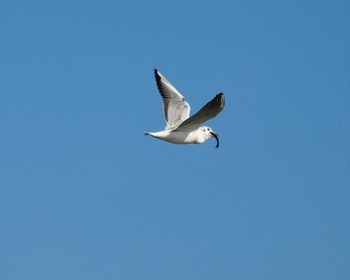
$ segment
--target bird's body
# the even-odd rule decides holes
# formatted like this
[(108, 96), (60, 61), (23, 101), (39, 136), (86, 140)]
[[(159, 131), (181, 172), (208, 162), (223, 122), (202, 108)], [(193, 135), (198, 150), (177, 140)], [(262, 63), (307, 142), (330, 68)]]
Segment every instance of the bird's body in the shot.
[(217, 149), (219, 146), (219, 142), (218, 135), (207, 126), (199, 126), (204, 122), (214, 117), (221, 112), (224, 107), (225, 101), (223, 93), (219, 93), (214, 99), (209, 102), (198, 112), (189, 118), (190, 107), (186, 100), (170, 83), (170, 82), (155, 69), (154, 71), (158, 88), (163, 100), (163, 105), (166, 122), (166, 126), (165, 130), (156, 132), (146, 132), (145, 134), (165, 141), (177, 144), (200, 144), (206, 141), (211, 137), (214, 137), (217, 141)]
[(207, 128), (206, 127), (202, 127), (198, 129), (190, 132), (178, 130), (174, 129), (175, 130), (165, 130), (157, 132), (149, 133), (151, 132), (146, 132), (145, 135), (149, 135), (155, 138), (156, 138), (169, 142), (177, 144), (200, 144), (204, 142), (209, 139), (212, 135), (203, 132), (203, 128)]

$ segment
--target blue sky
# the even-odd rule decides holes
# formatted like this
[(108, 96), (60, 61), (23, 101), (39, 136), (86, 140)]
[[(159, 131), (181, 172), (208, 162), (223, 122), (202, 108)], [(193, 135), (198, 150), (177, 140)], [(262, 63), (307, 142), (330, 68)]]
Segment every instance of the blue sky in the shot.
[[(0, 11), (0, 122), (1, 126), (0, 187), (0, 279), (163, 279), (306, 279), (350, 279), (350, 152), (349, 148), (350, 96), (350, 3), (343, 1), (76, 1), (2, 1)], [(160, 98), (153, 74), (153, 68), (159, 69), (187, 99), (194, 113), (219, 92), (225, 92), (226, 106), (222, 113), (207, 124), (220, 134), (220, 148), (216, 150), (214, 138), (201, 145), (176, 145), (143, 136), (143, 131), (161, 131), (165, 126)]]

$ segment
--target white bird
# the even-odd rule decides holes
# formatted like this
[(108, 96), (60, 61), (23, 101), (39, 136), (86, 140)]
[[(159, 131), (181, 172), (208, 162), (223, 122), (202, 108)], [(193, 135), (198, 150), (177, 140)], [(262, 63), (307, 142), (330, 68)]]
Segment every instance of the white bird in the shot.
[(189, 117), (190, 111), (190, 107), (186, 100), (156, 68), (154, 71), (158, 89), (163, 99), (163, 107), (165, 116), (166, 124), (165, 130), (157, 132), (145, 132), (144, 134), (169, 142), (177, 144), (200, 144), (208, 140), (210, 137), (214, 137), (217, 141), (216, 149), (219, 147), (219, 143), (218, 134), (213, 131), (210, 127), (205, 126), (201, 126), (201, 124), (219, 114), (223, 110), (225, 103), (224, 93), (217, 94), (213, 99), (204, 106), (193, 116)]

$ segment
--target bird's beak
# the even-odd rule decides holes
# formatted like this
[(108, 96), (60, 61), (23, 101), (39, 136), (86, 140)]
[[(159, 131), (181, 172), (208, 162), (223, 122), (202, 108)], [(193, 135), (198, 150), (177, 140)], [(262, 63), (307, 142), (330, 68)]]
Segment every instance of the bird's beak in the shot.
[(217, 142), (216, 148), (220, 147), (219, 146), (219, 141), (218, 134), (213, 131), (210, 131), (211, 136), (215, 138)]

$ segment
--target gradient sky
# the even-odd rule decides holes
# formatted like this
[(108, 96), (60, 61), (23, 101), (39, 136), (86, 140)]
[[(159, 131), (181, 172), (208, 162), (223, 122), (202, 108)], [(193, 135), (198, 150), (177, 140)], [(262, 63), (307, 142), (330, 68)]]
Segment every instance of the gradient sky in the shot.
[[(350, 31), (350, 1), (17, 1), (5, 1), (0, 3), (0, 125), (0, 278), (8, 280), (69, 279), (183, 280), (224, 279), (272, 280), (350, 279)], [(219, 92), (225, 92), (226, 106), (222, 113), (208, 123), (220, 136), (220, 149), (215, 149), (215, 138), (201, 145), (176, 145), (143, 136), (143, 131), (161, 131), (165, 126), (161, 101), (153, 74), (155, 67), (188, 99), (194, 113)]]

